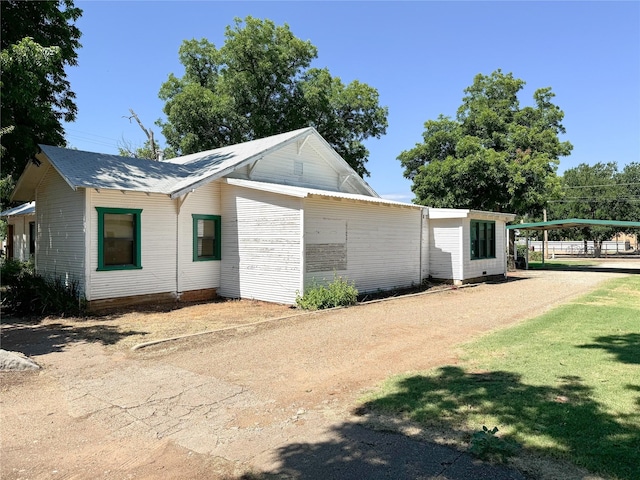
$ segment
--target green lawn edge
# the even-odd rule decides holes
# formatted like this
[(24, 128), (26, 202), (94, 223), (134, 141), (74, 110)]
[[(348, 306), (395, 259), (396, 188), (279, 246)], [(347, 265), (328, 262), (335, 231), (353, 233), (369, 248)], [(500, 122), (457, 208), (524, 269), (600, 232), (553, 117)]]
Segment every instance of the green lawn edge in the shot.
[(619, 479), (637, 479), (640, 471), (640, 277), (630, 276), (605, 282), (593, 292), (516, 326), (492, 333), (466, 345), (460, 363), (389, 379), (363, 398), (361, 410), (394, 415), (433, 429), (462, 433), (470, 440), (473, 433), (498, 427), (502, 439), (522, 445), (526, 451), (565, 460), (596, 473)]

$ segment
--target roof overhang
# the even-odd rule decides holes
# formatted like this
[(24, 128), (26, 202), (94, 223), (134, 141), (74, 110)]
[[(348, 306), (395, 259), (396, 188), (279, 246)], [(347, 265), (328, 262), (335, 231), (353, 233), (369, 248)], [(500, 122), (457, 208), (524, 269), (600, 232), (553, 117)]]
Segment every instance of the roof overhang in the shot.
[(231, 185), (288, 196), (300, 198), (323, 198), (337, 200), (347, 200), (357, 202), (371, 203), (381, 205), (418, 209), (423, 209), (426, 207), (419, 205), (393, 201), (376, 196), (372, 196), (332, 191), (296, 186), (278, 184), (241, 179), (231, 178), (222, 178), (221, 182)]
[(640, 222), (608, 220), (580, 219), (572, 218), (570, 219), (555, 220), (543, 222), (525, 223), (509, 225), (508, 224), (507, 229), (529, 230), (539, 230), (562, 229), (578, 227), (591, 226), (617, 227), (626, 228), (640, 228)]
[(35, 155), (35, 159), (28, 162), (18, 180), (10, 198), (13, 203), (19, 201), (26, 202), (34, 201), (36, 189), (44, 177), (51, 165), (50, 161), (41, 150), (39, 153)]
[(471, 209), (438, 208), (428, 207), (429, 217), (431, 219), (444, 219), (467, 218), (477, 218), (501, 220), (506, 222), (513, 221), (517, 215), (508, 213), (484, 211)]
[(32, 201), (4, 211), (0, 213), (0, 217), (6, 218), (16, 216), (22, 216), (31, 215), (35, 214), (35, 202)]

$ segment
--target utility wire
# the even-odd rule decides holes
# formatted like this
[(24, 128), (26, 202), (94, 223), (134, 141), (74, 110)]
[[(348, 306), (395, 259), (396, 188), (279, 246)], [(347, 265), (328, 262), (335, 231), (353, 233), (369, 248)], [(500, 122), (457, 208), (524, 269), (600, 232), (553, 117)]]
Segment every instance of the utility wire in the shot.
[(629, 183), (617, 183), (607, 184), (591, 185), (569, 186), (563, 186), (561, 187), (567, 189), (580, 188), (601, 187), (608, 187), (625, 186), (640, 185), (640, 182), (633, 182)]

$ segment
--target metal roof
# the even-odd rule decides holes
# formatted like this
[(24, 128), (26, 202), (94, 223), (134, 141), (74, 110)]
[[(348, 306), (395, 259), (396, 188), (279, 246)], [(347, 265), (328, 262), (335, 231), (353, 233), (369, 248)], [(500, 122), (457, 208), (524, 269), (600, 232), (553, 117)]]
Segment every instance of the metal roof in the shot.
[(420, 205), (400, 202), (389, 200), (379, 197), (374, 197), (366, 195), (340, 192), (303, 187), (262, 182), (232, 178), (226, 178), (222, 180), (230, 185), (236, 186), (301, 198), (321, 197), (328, 198), (342, 199), (394, 206), (414, 208), (422, 209), (426, 207)]
[(560, 229), (585, 226), (608, 226), (628, 228), (640, 228), (640, 222), (626, 221), (586, 219), (582, 219), (570, 218), (572, 219), (554, 220), (545, 222), (525, 223), (509, 225), (508, 224), (507, 229), (531, 230), (539, 230)]
[(359, 190), (377, 197), (377, 193), (341, 158), (313, 127), (307, 127), (289, 132), (225, 147), (161, 161), (155, 161), (41, 145), (41, 153), (36, 156), (37, 161), (29, 163), (17, 183), (12, 198), (19, 200), (29, 200), (33, 198), (33, 193), (46, 169), (37, 167), (42, 163), (51, 164), (69, 185), (72, 189), (85, 188), (106, 189), (165, 194), (175, 198), (230, 173), (243, 166), (259, 160), (264, 156), (295, 141), (306, 139), (311, 135), (319, 141), (315, 143), (328, 152), (337, 171), (343, 174), (353, 175)]
[(21, 215), (29, 215), (35, 213), (35, 203), (36, 202), (32, 201), (4, 211), (0, 213), (0, 217), (5, 217)]

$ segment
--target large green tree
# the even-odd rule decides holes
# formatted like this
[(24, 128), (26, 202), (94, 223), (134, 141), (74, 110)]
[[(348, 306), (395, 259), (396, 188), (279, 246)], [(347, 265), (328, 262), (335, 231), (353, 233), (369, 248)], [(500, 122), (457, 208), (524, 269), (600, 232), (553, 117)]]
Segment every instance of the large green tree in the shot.
[(184, 41), (179, 51), (179, 58), (186, 72), (180, 78), (171, 73), (158, 94), (166, 102), (163, 110), (167, 118), (166, 122), (159, 122), (168, 144), (182, 155), (272, 135), (312, 125), (360, 175), (368, 174), (365, 165), (369, 153), (362, 142), (369, 137), (378, 138), (385, 133), (387, 125), (387, 108), (380, 106), (377, 90), (357, 80), (345, 85), (338, 77), (332, 77), (327, 69), (310, 68), (311, 62), (318, 56), (315, 46), (294, 36), (287, 24), (278, 27), (271, 21), (247, 17), (226, 28), (224, 45), (218, 48), (206, 39)]
[(0, 4), (0, 19), (1, 27), (0, 38), (2, 70), (0, 77), (2, 92), (0, 117), (2, 128), (13, 127), (12, 131), (2, 135), (2, 177), (19, 175), (28, 161), (36, 152), (38, 143), (65, 145), (63, 122), (74, 121), (76, 114), (75, 96), (66, 77), (65, 67), (77, 64), (77, 50), (80, 46), (79, 40), (81, 33), (74, 23), (83, 13), (71, 0), (41, 1), (26, 1), (4, 0)]
[[(562, 179), (563, 197), (549, 203), (549, 212), (553, 219), (572, 218), (607, 220), (638, 221), (640, 215), (640, 163), (629, 163), (620, 173), (616, 162), (603, 163), (599, 162), (593, 165), (581, 164), (565, 171)], [(603, 241), (612, 238), (622, 230), (618, 227), (598, 226), (584, 226), (586, 227), (562, 230), (556, 235), (560, 238), (579, 240), (592, 241), (595, 253), (599, 252)], [(629, 233), (633, 230), (623, 229)]]
[(489, 75), (477, 74), (472, 85), (464, 90), (465, 94), (455, 120), (441, 114), (437, 119), (426, 121), (423, 141), (410, 150), (403, 151), (398, 158), (404, 168), (404, 177), (413, 180), (412, 189), (419, 204), (441, 207), (468, 208), (516, 213), (522, 215), (534, 215), (540, 212), (548, 199), (559, 196), (560, 183), (556, 173), (560, 157), (568, 155), (573, 147), (568, 141), (561, 142), (558, 136), (566, 132), (561, 122), (565, 114), (552, 102), (554, 95), (550, 88), (537, 89), (533, 96), (534, 106), (520, 107), (518, 94), (525, 85), (524, 81), (498, 70)]

